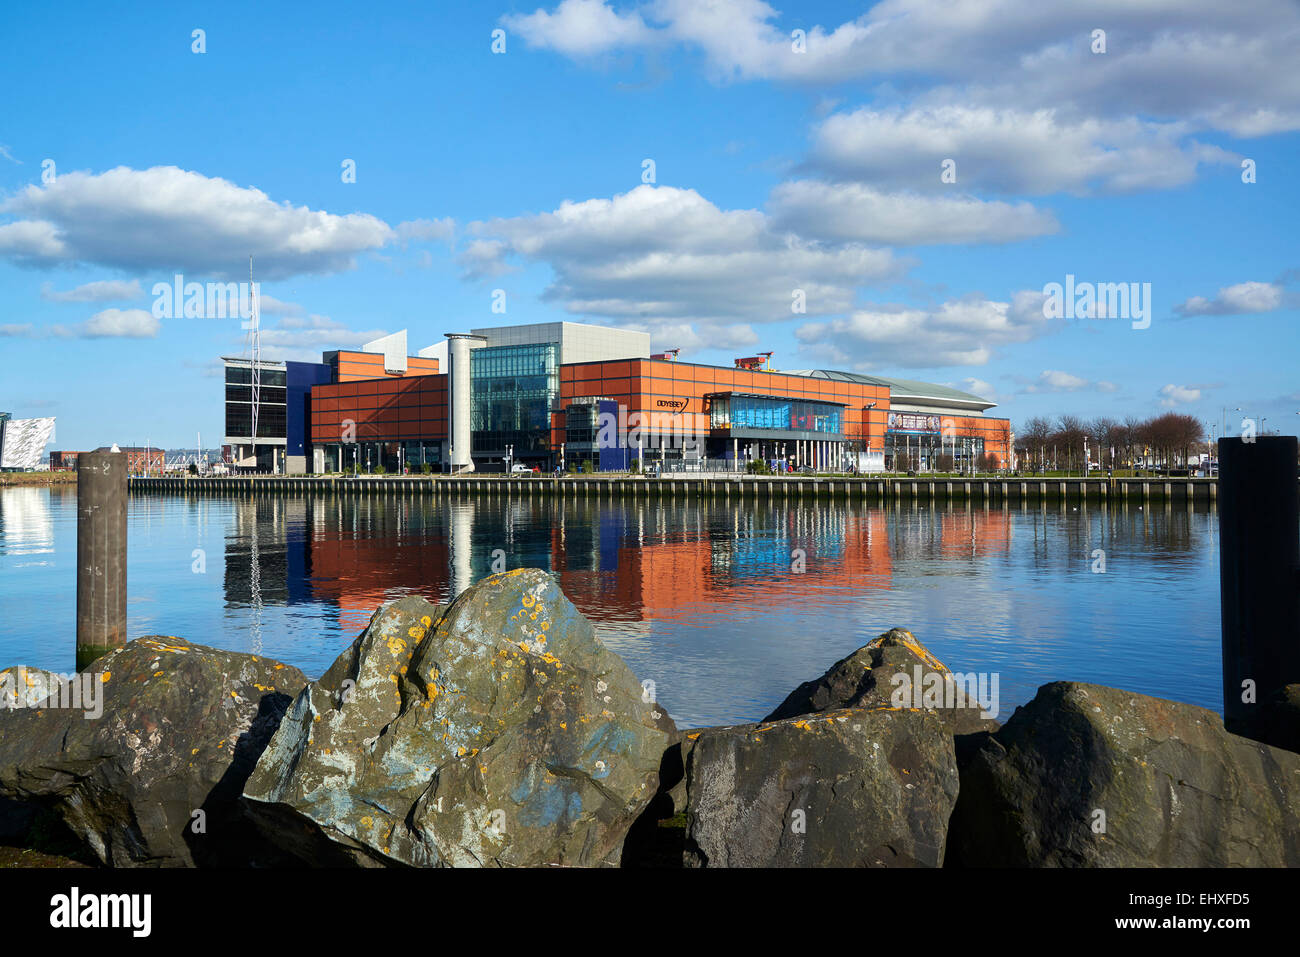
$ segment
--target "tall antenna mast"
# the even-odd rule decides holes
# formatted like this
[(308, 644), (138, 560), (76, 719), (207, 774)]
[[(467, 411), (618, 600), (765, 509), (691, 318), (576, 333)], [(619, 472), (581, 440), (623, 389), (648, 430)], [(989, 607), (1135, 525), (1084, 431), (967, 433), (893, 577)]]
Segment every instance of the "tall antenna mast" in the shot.
[(260, 307), (257, 287), (253, 279), (253, 255), (249, 256), (249, 283), (251, 308), (250, 327), (252, 362), (251, 389), (251, 412), (252, 454), (256, 470), (257, 455), (256, 450), (260, 404)]

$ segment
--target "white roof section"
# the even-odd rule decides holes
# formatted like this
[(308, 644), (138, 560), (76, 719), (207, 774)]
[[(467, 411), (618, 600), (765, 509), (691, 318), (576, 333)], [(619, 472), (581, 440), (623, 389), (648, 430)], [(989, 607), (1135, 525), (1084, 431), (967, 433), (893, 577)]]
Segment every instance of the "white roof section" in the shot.
[(384, 355), (384, 367), (386, 372), (397, 373), (405, 373), (408, 368), (407, 337), (407, 330), (403, 329), (397, 332), (372, 341), (362, 346), (362, 352), (377, 353)]
[(448, 367), (448, 340), (444, 339), (420, 350), (417, 354), (419, 358), (430, 358), (438, 360), (440, 370), (445, 371)]

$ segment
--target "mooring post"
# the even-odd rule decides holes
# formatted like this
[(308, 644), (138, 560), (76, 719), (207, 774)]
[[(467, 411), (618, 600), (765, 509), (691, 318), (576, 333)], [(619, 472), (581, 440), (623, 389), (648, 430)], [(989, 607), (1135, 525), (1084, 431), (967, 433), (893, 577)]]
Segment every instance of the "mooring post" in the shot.
[(1225, 727), (1231, 732), (1289, 749), (1300, 747), (1300, 713), (1294, 700), (1287, 704), (1287, 685), (1293, 700), (1300, 687), (1300, 551), (1297, 535), (1300, 512), (1297, 496), (1297, 438), (1293, 436), (1260, 436), (1249, 442), (1239, 437), (1220, 440), (1219, 504), (1224, 711)]
[(127, 456), (121, 452), (86, 452), (77, 459), (77, 551), (76, 668), (81, 671), (108, 652), (123, 645), (126, 639), (127, 557)]

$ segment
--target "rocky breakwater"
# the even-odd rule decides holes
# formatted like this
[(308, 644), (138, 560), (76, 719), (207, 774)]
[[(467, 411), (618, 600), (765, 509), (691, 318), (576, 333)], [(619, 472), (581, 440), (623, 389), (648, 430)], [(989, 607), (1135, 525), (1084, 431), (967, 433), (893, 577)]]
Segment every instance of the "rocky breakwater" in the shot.
[(1054, 682), (999, 726), (996, 675), (954, 675), (907, 630), (891, 629), (800, 686), (760, 723), (677, 731), (670, 717), (543, 571), (524, 569), (483, 579), (446, 607), (410, 597), (386, 605), (318, 681), (276, 662), (159, 637), (136, 640), (72, 679), (28, 669), (0, 672), (0, 832), (22, 826), (35, 810), (57, 814), (72, 834), (107, 865), (530, 866), (1293, 866), (1300, 865), (1300, 755), (1229, 734), (1218, 715), (1200, 708), (1091, 685)]

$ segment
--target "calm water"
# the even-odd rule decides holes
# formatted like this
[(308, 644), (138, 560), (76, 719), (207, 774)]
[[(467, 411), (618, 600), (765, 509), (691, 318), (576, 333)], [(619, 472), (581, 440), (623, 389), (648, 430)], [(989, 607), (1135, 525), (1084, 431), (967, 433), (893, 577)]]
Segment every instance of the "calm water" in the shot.
[[(681, 726), (757, 720), (797, 685), (891, 626), (907, 626), (953, 670), (998, 672), (1003, 720), (1049, 679), (1082, 679), (1221, 709), (1217, 517), (1211, 510), (1155, 507), (985, 509), (981, 506), (779, 506), (711, 503), (459, 502), (319, 497), (235, 499), (133, 496), (130, 504), (129, 635), (168, 633), (206, 644), (275, 657), (317, 677), (359, 632), (380, 602), (414, 592), (438, 602), (491, 571), (495, 551), (509, 567), (545, 567), (640, 678), (655, 680), (658, 696)], [(70, 489), (0, 489), (0, 666), (23, 663), (58, 671), (72, 671), (75, 628), (75, 493)], [(1095, 549), (1105, 550), (1106, 572), (1093, 573)]]

